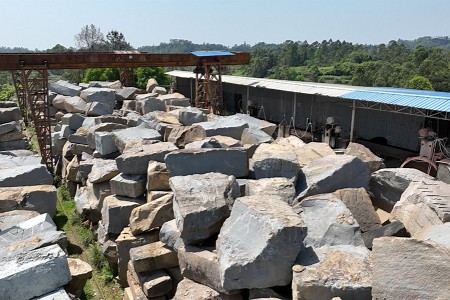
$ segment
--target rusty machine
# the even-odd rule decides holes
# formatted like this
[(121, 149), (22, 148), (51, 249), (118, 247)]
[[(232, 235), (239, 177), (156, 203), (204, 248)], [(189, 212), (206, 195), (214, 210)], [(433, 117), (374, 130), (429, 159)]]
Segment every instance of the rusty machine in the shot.
[(53, 158), (51, 144), (51, 126), (49, 112), (48, 85), (48, 70), (55, 69), (120, 68), (124, 81), (129, 77), (130, 69), (138, 67), (171, 67), (194, 66), (201, 76), (197, 77), (195, 102), (198, 107), (204, 108), (216, 113), (221, 111), (222, 103), (222, 94), (221, 69), (222, 65), (234, 65), (247, 64), (250, 59), (249, 53), (222, 53), (160, 54), (151, 54), (135, 52), (106, 53), (102, 52), (89, 53), (81, 52), (73, 53), (20, 53), (0, 54), (0, 70), (11, 71), (20, 108), (25, 122), (31, 120), (34, 125), (42, 158), (49, 171), (53, 174)]

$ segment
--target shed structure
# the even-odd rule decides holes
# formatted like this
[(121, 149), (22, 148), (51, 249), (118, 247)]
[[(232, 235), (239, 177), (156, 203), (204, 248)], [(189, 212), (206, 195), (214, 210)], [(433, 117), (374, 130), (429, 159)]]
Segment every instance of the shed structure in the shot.
[[(418, 131), (424, 127), (431, 127), (441, 138), (450, 137), (450, 93), (424, 91), (392, 88), (360, 87), (344, 85), (326, 84), (257, 78), (222, 75), (223, 89), (223, 104), (228, 112), (232, 113), (236, 112), (247, 113), (272, 122), (290, 124), (297, 128), (306, 129), (310, 122), (314, 130), (325, 125), (327, 117), (333, 116), (338, 120), (342, 129), (341, 136), (349, 140), (360, 139), (369, 140), (380, 137), (387, 140), (388, 145), (414, 151), (419, 151)], [(187, 96), (195, 97), (195, 74), (187, 71), (170, 71), (168, 75), (175, 77), (176, 89)]]

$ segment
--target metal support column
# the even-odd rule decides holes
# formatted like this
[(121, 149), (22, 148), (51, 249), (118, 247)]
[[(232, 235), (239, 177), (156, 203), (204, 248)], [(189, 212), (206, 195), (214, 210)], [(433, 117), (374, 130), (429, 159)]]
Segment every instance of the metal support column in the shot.
[(43, 161), (50, 173), (53, 173), (54, 166), (53, 165), (53, 159), (51, 143), (51, 125), (49, 113), (48, 84), (48, 74), (46, 65), (40, 66), (32, 66), (29, 68), (22, 67), (22, 77), (28, 105), (31, 109), (31, 113), (41, 154)]
[(350, 142), (353, 142), (354, 136), (354, 128), (355, 120), (356, 104), (356, 100), (353, 100), (352, 115), (351, 123), (350, 136)]
[(121, 68), (120, 71), (120, 80), (123, 86), (128, 87), (132, 87), (135, 85), (133, 75), (133, 70), (130, 68)]
[(196, 107), (200, 108), (207, 109), (212, 113), (217, 114), (224, 114), (222, 83), (221, 70), (221, 66), (220, 62), (215, 64), (205, 64), (197, 66), (195, 70), (196, 75), (195, 90), (195, 103)]
[(28, 123), (29, 119), (27, 106), (26, 93), (24, 83), (24, 78), (22, 77), (23, 73), (21, 70), (16, 70), (11, 72), (18, 102), (25, 125), (28, 126)]

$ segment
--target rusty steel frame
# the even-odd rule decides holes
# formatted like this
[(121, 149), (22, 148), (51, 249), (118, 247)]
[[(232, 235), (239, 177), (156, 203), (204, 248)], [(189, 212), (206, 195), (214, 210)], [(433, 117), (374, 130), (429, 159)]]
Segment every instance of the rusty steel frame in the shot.
[(15, 71), (11, 71), (11, 73), (19, 105), (25, 125), (28, 126), (28, 122), (29, 120), (27, 104), (26, 93), (23, 75), (23, 72), (20, 70), (13, 70)]
[(250, 53), (234, 53), (234, 55), (226, 56), (197, 57), (191, 54), (158, 54), (136, 53), (123, 53), (99, 52), (91, 53), (76, 52), (72, 53), (26, 53), (0, 54), (0, 70), (18, 70), (23, 66), (42, 65), (45, 60), (48, 69), (76, 69), (99, 68), (126, 68), (149, 67), (168, 67), (197, 66), (198, 64), (213, 63), (219, 63), (223, 65), (239, 65), (249, 63), (250, 57)]
[(222, 73), (221, 69), (222, 67), (220, 63), (203, 63), (202, 65), (198, 65), (196, 69), (195, 94), (195, 105), (197, 108), (208, 109), (212, 113), (220, 115), (224, 112), (222, 86)]
[(35, 66), (26, 69), (22, 67), (21, 71), (24, 89), (26, 96), (27, 104), (30, 109), (41, 154), (42, 159), (49, 172), (53, 174), (54, 169), (51, 142), (51, 125), (49, 113), (48, 82), (48, 72), (46, 64), (39, 66)]

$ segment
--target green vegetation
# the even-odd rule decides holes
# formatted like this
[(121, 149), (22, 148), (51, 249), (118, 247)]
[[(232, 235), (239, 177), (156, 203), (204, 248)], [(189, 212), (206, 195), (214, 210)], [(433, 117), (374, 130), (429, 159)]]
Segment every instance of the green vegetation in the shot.
[(58, 229), (66, 232), (69, 243), (67, 248), (69, 256), (75, 258), (79, 258), (89, 263), (94, 269), (92, 279), (88, 280), (82, 294), (81, 299), (122, 299), (123, 292), (119, 285), (113, 281), (114, 276), (113, 272), (99, 246), (95, 241), (94, 234), (87, 224), (85, 225), (75, 211), (75, 202), (70, 196), (69, 192), (65, 186), (59, 186), (57, 193), (57, 212), (54, 218), (55, 223)]
[(9, 84), (0, 84), (0, 101), (6, 101), (10, 100), (13, 96), (15, 96), (15, 87)]

